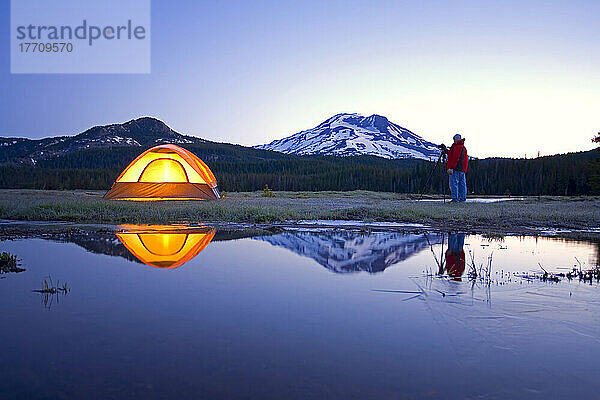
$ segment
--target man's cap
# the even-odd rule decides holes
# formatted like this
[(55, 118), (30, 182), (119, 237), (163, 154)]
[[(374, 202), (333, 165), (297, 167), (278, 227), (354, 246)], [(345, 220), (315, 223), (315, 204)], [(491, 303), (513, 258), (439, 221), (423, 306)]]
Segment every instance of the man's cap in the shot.
[(456, 134), (453, 136), (453, 140), (456, 141), (461, 139), (462, 138), (460, 134)]

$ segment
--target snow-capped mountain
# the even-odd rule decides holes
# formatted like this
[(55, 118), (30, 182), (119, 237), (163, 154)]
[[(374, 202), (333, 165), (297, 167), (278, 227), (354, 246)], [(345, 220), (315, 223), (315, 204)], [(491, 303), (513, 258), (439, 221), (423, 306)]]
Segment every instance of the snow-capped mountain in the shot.
[(288, 232), (269, 236), (256, 237), (253, 239), (264, 241), (276, 246), (282, 247), (304, 256), (311, 258), (324, 267), (336, 273), (347, 273), (363, 271), (371, 273), (382, 272), (388, 267), (406, 259), (428, 248), (427, 246), (442, 243), (442, 234), (418, 234), (391, 232), (376, 232), (367, 234), (355, 231), (340, 230), (315, 232), (305, 231)]
[(390, 159), (407, 158), (415, 158), (431, 160), (439, 157), (440, 151), (435, 144), (404, 128), (389, 121), (386, 117), (375, 114), (367, 117), (354, 113), (342, 113), (331, 117), (314, 128), (300, 132), (285, 138), (274, 141), (268, 144), (255, 146), (256, 148), (276, 151), (289, 154), (308, 155), (317, 154), (339, 156), (372, 155)]

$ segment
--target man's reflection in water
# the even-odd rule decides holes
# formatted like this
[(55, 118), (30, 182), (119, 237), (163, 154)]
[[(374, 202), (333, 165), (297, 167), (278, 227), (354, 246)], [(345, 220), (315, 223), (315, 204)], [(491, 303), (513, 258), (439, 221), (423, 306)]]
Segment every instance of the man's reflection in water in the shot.
[(461, 276), (463, 275), (465, 268), (465, 253), (463, 249), (464, 244), (465, 234), (455, 233), (450, 233), (448, 240), (448, 248), (445, 254), (446, 268), (447, 275), (456, 280), (461, 280)]

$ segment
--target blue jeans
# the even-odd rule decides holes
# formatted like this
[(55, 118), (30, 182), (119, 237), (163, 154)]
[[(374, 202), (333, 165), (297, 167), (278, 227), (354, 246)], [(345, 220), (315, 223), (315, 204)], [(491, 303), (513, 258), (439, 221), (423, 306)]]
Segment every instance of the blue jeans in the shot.
[(462, 252), (464, 246), (465, 234), (450, 233), (448, 239), (448, 249), (454, 254), (458, 254)]
[(466, 201), (467, 188), (466, 187), (466, 177), (464, 172), (460, 171), (455, 171), (452, 175), (449, 176), (449, 183), (452, 199), (454, 201), (458, 202), (462, 202)]

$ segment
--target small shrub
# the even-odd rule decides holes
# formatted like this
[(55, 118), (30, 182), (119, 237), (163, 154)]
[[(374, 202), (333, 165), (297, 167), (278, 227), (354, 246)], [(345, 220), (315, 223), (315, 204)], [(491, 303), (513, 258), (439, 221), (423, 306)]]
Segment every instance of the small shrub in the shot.
[(16, 255), (11, 254), (3, 251), (0, 255), (0, 274), (9, 273), (17, 273), (25, 271), (25, 269), (19, 267), (20, 265)]
[(253, 217), (253, 222), (256, 223), (270, 223), (275, 222), (280, 220), (280, 219), (277, 215), (271, 214), (260, 214)]
[(66, 282), (61, 285), (58, 281), (55, 287), (53, 280), (49, 275), (48, 278), (43, 280), (41, 289), (36, 289), (32, 291), (44, 294), (55, 294), (61, 292), (65, 294), (71, 290), (68, 287)]
[(263, 190), (263, 194), (262, 192), (261, 197), (276, 197), (276, 194), (267, 186), (269, 185), (265, 185), (264, 189)]

